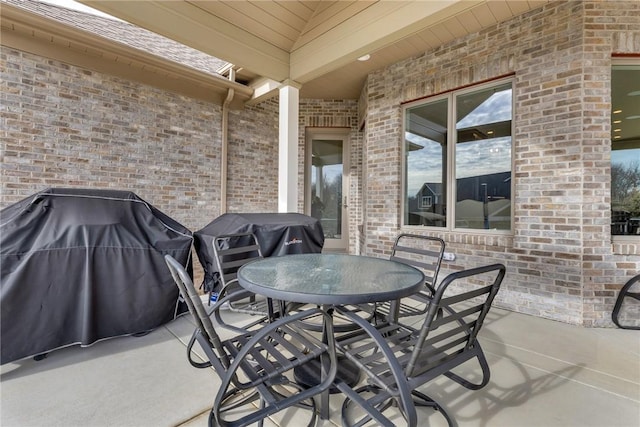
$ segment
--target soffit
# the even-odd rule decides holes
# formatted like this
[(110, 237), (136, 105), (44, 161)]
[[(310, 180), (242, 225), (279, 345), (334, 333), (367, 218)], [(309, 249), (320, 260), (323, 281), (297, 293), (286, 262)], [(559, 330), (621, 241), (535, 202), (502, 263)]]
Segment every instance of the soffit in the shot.
[[(231, 63), (238, 69), (238, 77), (249, 81), (265, 77), (280, 82), (292, 80), (302, 84), (301, 97), (323, 99), (357, 99), (368, 73), (408, 58), (420, 55), (428, 50), (509, 19), (544, 5), (549, 0), (478, 0), (404, 1), (375, 0), (333, 1), (145, 1), (80, 0), (85, 4), (124, 20)], [(358, 62), (357, 58), (367, 53), (372, 55), (370, 61)]]

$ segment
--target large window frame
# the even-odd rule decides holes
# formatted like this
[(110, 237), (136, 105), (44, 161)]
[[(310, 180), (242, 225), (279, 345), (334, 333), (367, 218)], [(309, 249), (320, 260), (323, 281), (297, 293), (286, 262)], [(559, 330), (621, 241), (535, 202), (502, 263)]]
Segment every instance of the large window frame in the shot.
[[(506, 78), (502, 78), (436, 95), (407, 103), (403, 105), (402, 150), (403, 157), (402, 172), (402, 180), (403, 184), (401, 210), (401, 223), (403, 227), (481, 234), (512, 235), (514, 228), (514, 186), (515, 111), (515, 80), (513, 76)], [(456, 147), (458, 143), (458, 129), (456, 129), (456, 120), (457, 100), (467, 95), (504, 86), (511, 85), (511, 110), (510, 125), (506, 126), (510, 133), (509, 160), (509, 176), (507, 185), (509, 189), (509, 196), (508, 211), (509, 224), (508, 228), (488, 228), (461, 227), (456, 224), (456, 200), (457, 196), (456, 165)], [(435, 200), (440, 199), (446, 200), (445, 211), (439, 213), (445, 217), (444, 225), (428, 225), (410, 223), (408, 215), (410, 194), (408, 179), (408, 160), (411, 143), (407, 139), (407, 115), (410, 110), (423, 105), (436, 104), (443, 101), (447, 103), (446, 107), (447, 111), (446, 150), (443, 154), (442, 166), (444, 170), (442, 187), (445, 194), (439, 194), (439, 188), (429, 188)]]
[[(637, 242), (640, 235), (640, 215), (638, 209), (630, 209), (627, 205), (620, 206), (620, 197), (616, 195), (617, 191), (614, 176), (626, 171), (623, 175), (629, 175), (629, 171), (634, 167), (636, 172), (636, 189), (640, 186), (637, 175), (640, 162), (637, 158), (640, 147), (640, 134), (637, 129), (637, 123), (640, 123), (640, 93), (636, 81), (633, 77), (623, 80), (630, 81), (631, 86), (620, 85), (621, 81), (615, 81), (616, 70), (625, 70), (633, 66), (633, 72), (640, 72), (640, 57), (622, 57), (620, 58), (612, 58), (611, 77), (611, 167), (610, 179), (611, 185), (611, 238), (613, 243), (622, 243)], [(631, 150), (632, 157), (621, 152)], [(636, 198), (635, 208), (640, 199)], [(626, 159), (620, 164), (621, 157)], [(640, 193), (636, 190), (636, 196)], [(631, 133), (630, 129), (635, 129)], [(630, 167), (624, 168), (625, 165)], [(619, 168), (615, 168), (617, 164)]]

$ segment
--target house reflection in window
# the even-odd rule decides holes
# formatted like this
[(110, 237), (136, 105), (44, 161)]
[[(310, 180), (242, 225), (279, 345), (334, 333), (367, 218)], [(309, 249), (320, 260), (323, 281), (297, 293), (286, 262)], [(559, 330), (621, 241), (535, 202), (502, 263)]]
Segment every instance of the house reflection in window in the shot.
[(505, 79), (469, 88), (465, 88), (408, 104), (404, 110), (404, 174), (405, 178), (404, 211), (404, 224), (437, 227), (494, 230), (510, 230), (512, 225), (512, 152), (513, 100), (512, 79)]

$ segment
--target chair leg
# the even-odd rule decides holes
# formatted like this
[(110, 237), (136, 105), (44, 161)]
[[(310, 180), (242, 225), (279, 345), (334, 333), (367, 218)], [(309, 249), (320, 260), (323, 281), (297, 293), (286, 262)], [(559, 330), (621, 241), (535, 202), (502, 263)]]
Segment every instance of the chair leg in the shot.
[[(382, 389), (371, 385), (366, 385), (348, 394), (343, 403), (341, 413), (343, 426), (356, 427), (361, 427), (372, 421), (376, 422), (380, 425), (389, 427), (393, 427), (396, 425), (381, 414), (391, 406), (397, 406), (395, 400), (390, 396), (383, 400), (374, 402), (361, 396), (361, 393), (368, 392), (377, 395)], [(366, 413), (357, 421), (349, 420), (349, 407), (352, 401), (363, 409)]]
[(193, 367), (201, 369), (202, 368), (207, 368), (212, 366), (211, 362), (198, 362), (193, 359), (192, 354), (192, 349), (197, 339), (198, 331), (197, 328), (192, 335), (187, 347), (187, 357), (189, 362)]
[[(312, 416), (306, 427), (311, 427), (316, 424), (317, 414), (316, 408), (317, 408), (315, 400), (312, 396), (308, 399), (310, 403), (308, 404), (303, 401), (299, 402), (294, 406), (304, 409), (309, 410)], [(288, 385), (294, 388), (296, 393), (297, 393), (303, 390), (303, 388), (297, 384), (293, 383), (289, 383), (280, 387), (285, 387)], [(272, 392), (284, 398), (286, 395), (276, 390), (274, 385)]]
[(482, 370), (482, 378), (480, 383), (474, 383), (467, 380), (450, 371), (444, 373), (444, 375), (454, 381), (468, 389), (473, 390), (478, 390), (482, 388), (487, 385), (490, 379), (490, 369), (488, 363), (479, 343), (476, 342), (477, 349), (477, 353), (476, 357), (480, 366)]
[[(250, 405), (255, 409), (256, 402), (259, 400), (259, 405), (260, 411), (255, 412), (263, 411), (267, 405), (264, 396), (270, 395), (269, 401), (272, 401), (302, 393), (304, 388), (292, 382), (282, 383), (283, 384), (261, 385), (261, 391), (257, 388), (252, 391), (234, 388), (225, 393), (220, 402), (216, 402), (211, 410), (209, 418), (209, 426), (232, 427), (237, 427), (257, 424), (262, 427), (266, 415), (259, 419), (253, 418), (249, 416), (242, 417), (234, 421), (225, 421), (225, 414), (234, 411), (243, 412), (243, 406)], [(312, 396), (293, 405), (302, 409), (309, 409), (311, 417), (307, 427), (315, 426), (317, 417), (316, 402)], [(298, 420), (296, 417), (296, 425), (298, 425)], [(287, 387), (292, 388), (287, 390)], [(275, 399), (276, 396), (280, 398)]]
[[(386, 410), (393, 406), (397, 407), (397, 403), (392, 397), (387, 397), (387, 400), (377, 401), (374, 399), (364, 400), (355, 402), (364, 407), (369, 406), (376, 409), (373, 411), (365, 409), (368, 413), (356, 422), (349, 420), (348, 412), (351, 401), (348, 397), (343, 403), (342, 410), (342, 420), (344, 426), (357, 427), (364, 426), (369, 422), (374, 420), (371, 414), (377, 412), (381, 414)], [(447, 422), (449, 427), (453, 427), (457, 426), (456, 422), (438, 402), (421, 392), (414, 390), (411, 392), (415, 406), (428, 407), (432, 408), (436, 411), (440, 412)], [(355, 391), (358, 395), (364, 392), (369, 392), (377, 395), (382, 390), (375, 386), (368, 385), (362, 387)], [(395, 425), (388, 420), (375, 418), (375, 420), (382, 425)]]
[(445, 409), (438, 403), (433, 399), (426, 395), (416, 390), (412, 390), (412, 394), (414, 397), (414, 402), (416, 406), (430, 407), (439, 412), (440, 412), (447, 422), (449, 427), (454, 427), (458, 425), (455, 422), (449, 415)]

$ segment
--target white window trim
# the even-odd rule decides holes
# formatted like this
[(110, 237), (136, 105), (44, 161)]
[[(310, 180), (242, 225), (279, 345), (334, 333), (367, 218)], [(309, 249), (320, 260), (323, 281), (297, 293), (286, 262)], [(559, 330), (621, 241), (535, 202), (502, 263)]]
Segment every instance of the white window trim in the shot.
[[(515, 149), (516, 145), (515, 136), (515, 107), (516, 93), (515, 76), (493, 80), (489, 82), (450, 91), (442, 94), (424, 98), (403, 105), (402, 114), (402, 131), (401, 135), (402, 147), (402, 171), (403, 193), (401, 197), (401, 224), (403, 228), (424, 230), (453, 232), (469, 234), (496, 235), (513, 235), (515, 227), (515, 179), (514, 175), (515, 167)], [(407, 156), (405, 139), (406, 127), (406, 113), (407, 109), (429, 102), (435, 102), (442, 99), (448, 99), (448, 125), (448, 129), (454, 129), (455, 103), (456, 96), (496, 86), (511, 83), (512, 93), (511, 145), (512, 149), (511, 156), (511, 217), (510, 222), (511, 226), (510, 230), (496, 229), (490, 229), (460, 228), (455, 226), (455, 209), (448, 208), (454, 206), (456, 197), (455, 186), (455, 145), (457, 141), (457, 132), (447, 132), (447, 192), (443, 195), (447, 201), (447, 209), (446, 220), (447, 226), (441, 227), (405, 224), (406, 210)]]
[[(638, 241), (638, 235), (615, 235), (611, 234), (611, 243), (617, 245), (632, 244), (636, 244)], [(613, 67), (613, 66), (620, 65), (640, 65), (640, 58), (630, 57), (626, 57), (624, 58), (612, 58), (611, 66), (609, 68), (610, 73)], [(609, 173), (609, 192), (610, 190), (609, 196), (610, 202), (611, 204), (611, 173)], [(609, 150), (611, 151), (613, 141), (609, 138)], [(613, 123), (610, 123), (610, 129), (613, 129)], [(610, 74), (609, 79), (611, 84), (612, 75)], [(611, 213), (611, 205), (609, 211)], [(611, 215), (609, 218), (611, 219)], [(610, 233), (610, 227), (609, 230)]]

